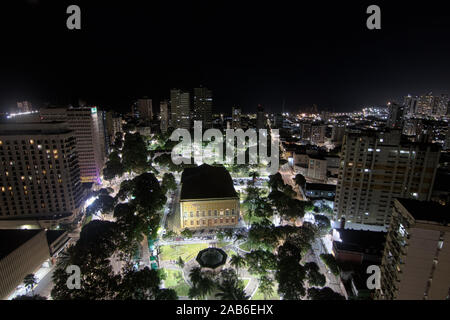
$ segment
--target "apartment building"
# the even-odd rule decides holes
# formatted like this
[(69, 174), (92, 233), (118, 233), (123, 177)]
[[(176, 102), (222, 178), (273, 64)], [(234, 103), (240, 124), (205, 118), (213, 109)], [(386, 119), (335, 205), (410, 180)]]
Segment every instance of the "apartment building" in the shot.
[(80, 172), (74, 132), (68, 129), (66, 123), (25, 123), (9, 121), (0, 125), (0, 228), (15, 228), (24, 226), (53, 227), (62, 222), (70, 222), (78, 214), (81, 204), (81, 195)]
[(389, 224), (392, 206), (394, 198), (410, 198), (420, 200), (430, 200), (440, 155), (440, 149), (436, 144), (413, 143), (403, 140), (399, 131), (384, 132), (368, 131), (347, 132), (344, 137), (340, 161), (340, 165), (334, 210), (336, 220), (344, 219), (349, 223), (371, 225), (385, 227)]
[(78, 158), (80, 169), (80, 177), (82, 183), (88, 182), (101, 183), (101, 174), (106, 154), (103, 120), (103, 116), (98, 114), (96, 106), (91, 108), (48, 108), (40, 110), (41, 121), (45, 122), (50, 121), (63, 121), (68, 123), (69, 129), (73, 130), (76, 140), (76, 146), (78, 154)]
[(397, 300), (442, 300), (450, 298), (450, 240), (449, 207), (444, 207), (436, 203), (409, 199), (395, 199), (381, 266), (381, 287), (377, 294), (378, 299)]

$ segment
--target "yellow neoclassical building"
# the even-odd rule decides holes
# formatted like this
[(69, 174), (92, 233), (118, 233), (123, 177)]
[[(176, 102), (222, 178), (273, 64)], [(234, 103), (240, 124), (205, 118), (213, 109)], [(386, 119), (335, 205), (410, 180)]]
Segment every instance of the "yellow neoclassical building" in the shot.
[(181, 229), (187, 228), (192, 229), (233, 226), (237, 225), (239, 221), (239, 198), (234, 188), (232, 179), (228, 171), (223, 167), (211, 166), (203, 163), (201, 166), (193, 168), (186, 168), (183, 172), (181, 180), (180, 209), (180, 223)]

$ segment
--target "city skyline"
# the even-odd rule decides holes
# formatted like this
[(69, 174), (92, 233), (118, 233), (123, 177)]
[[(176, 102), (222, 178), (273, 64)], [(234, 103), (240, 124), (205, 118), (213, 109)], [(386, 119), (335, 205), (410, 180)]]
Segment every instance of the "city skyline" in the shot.
[[(68, 104), (84, 99), (91, 103), (120, 111), (127, 110), (135, 99), (146, 96), (158, 101), (167, 99), (171, 88), (193, 88), (202, 85), (214, 91), (214, 107), (217, 113), (227, 111), (234, 106), (242, 108), (243, 112), (253, 112), (260, 103), (269, 112), (283, 111), (296, 112), (301, 108), (316, 105), (322, 110), (346, 112), (369, 106), (381, 106), (408, 94), (421, 95), (433, 90), (436, 94), (448, 93), (450, 64), (446, 58), (450, 51), (450, 44), (443, 40), (450, 29), (445, 11), (435, 2), (424, 8), (411, 4), (407, 5), (380, 3), (382, 30), (367, 30), (366, 25), (368, 2), (337, 4), (329, 4), (323, 8), (312, 4), (297, 6), (285, 3), (275, 8), (265, 4), (209, 4), (205, 2), (169, 5), (157, 2), (143, 6), (92, 5), (86, 2), (79, 2), (83, 22), (81, 30), (68, 30), (65, 25), (65, 3), (51, 6), (44, 1), (31, 1), (8, 8), (11, 14), (2, 21), (2, 30), (15, 30), (2, 36), (6, 50), (1, 52), (0, 107), (3, 112), (15, 105), (17, 101), (29, 100), (41, 104), (46, 101), (56, 104)], [(30, 50), (17, 50), (25, 44)], [(421, 42), (432, 44), (430, 48)]]

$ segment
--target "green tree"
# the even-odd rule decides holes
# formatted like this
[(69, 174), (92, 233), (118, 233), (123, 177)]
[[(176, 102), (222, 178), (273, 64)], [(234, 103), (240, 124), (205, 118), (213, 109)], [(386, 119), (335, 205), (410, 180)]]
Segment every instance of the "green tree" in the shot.
[(315, 223), (319, 230), (320, 235), (323, 236), (327, 234), (330, 231), (331, 227), (330, 219), (323, 215), (315, 215)]
[(264, 275), (259, 278), (259, 285), (258, 289), (263, 295), (265, 300), (270, 297), (273, 296), (274, 292), (274, 280), (269, 277), (270, 276)]
[(272, 253), (268, 251), (262, 250), (252, 250), (251, 252), (245, 255), (246, 264), (248, 265), (248, 271), (253, 274), (263, 275), (267, 273), (272, 270), (276, 270), (277, 266), (277, 261), (276, 256)]
[(123, 175), (124, 171), (124, 167), (121, 162), (121, 159), (118, 152), (114, 151), (110, 153), (110, 154), (103, 170), (103, 175), (104, 179), (109, 180), (111, 180), (117, 177), (121, 177)]
[(321, 259), (328, 268), (335, 276), (339, 276), (340, 272), (340, 271), (339, 267), (335, 258), (332, 254), (321, 254), (320, 257)]
[(243, 282), (238, 279), (237, 275), (235, 270), (231, 269), (225, 269), (220, 272), (218, 282), (217, 289), (218, 291), (215, 296), (222, 300), (248, 300), (248, 296), (245, 293)]
[(199, 283), (202, 278), (202, 274), (201, 269), (200, 267), (195, 267), (192, 269), (191, 270), (189, 274), (189, 277), (194, 287)]
[(246, 264), (245, 258), (243, 257), (238, 254), (234, 255), (233, 255), (230, 261), (230, 265), (234, 267), (236, 269), (236, 273), (239, 274), (239, 270), (240, 268), (245, 266)]
[(319, 268), (316, 263), (312, 262), (309, 262), (304, 265), (305, 268), (307, 273), (307, 278), (308, 282), (311, 286), (315, 286), (322, 287), (326, 284), (326, 279), (324, 275), (320, 273)]
[(122, 163), (125, 170), (129, 172), (133, 171), (139, 174), (146, 172), (149, 167), (149, 164), (147, 158), (147, 148), (146, 144), (139, 133), (132, 134), (128, 133), (125, 136), (125, 140), (124, 145), (122, 149)]
[(295, 183), (303, 189), (305, 189), (306, 185), (306, 181), (305, 177), (301, 174), (297, 174), (294, 179)]
[(192, 238), (193, 234), (191, 230), (187, 228), (186, 228), (184, 229), (180, 232), (180, 235), (185, 238)]
[(278, 255), (277, 270), (275, 274), (275, 279), (279, 282), (278, 293), (286, 300), (300, 300), (305, 296), (306, 292), (304, 281), (306, 277), (306, 271), (304, 267), (299, 264), (301, 257), (301, 253), (299, 248), (289, 242), (285, 242), (278, 250)]
[(164, 173), (162, 180), (161, 186), (165, 192), (171, 190), (173, 191), (177, 189), (177, 184), (174, 176), (170, 173)]

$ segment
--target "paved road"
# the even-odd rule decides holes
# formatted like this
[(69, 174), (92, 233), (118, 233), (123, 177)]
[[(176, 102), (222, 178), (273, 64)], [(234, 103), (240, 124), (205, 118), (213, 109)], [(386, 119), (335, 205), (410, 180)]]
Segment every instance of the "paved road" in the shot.
[(323, 262), (320, 258), (320, 254), (327, 253), (320, 239), (315, 239), (312, 245), (311, 256), (314, 262), (319, 266), (321, 273), (325, 275), (327, 280), (326, 286), (330, 287), (334, 291), (344, 296), (346, 295), (342, 290), (340, 284), (341, 283), (339, 278), (329, 271)]
[(40, 280), (38, 284), (34, 290), (35, 294), (42, 296), (47, 297), (47, 299), (51, 299), (50, 295), (52, 289), (54, 285), (52, 278), (55, 269), (54, 265), (47, 274)]
[(281, 175), (283, 179), (284, 183), (290, 185), (297, 194), (296, 198), (299, 200), (306, 200), (306, 198), (303, 192), (300, 187), (296, 185), (295, 182), (292, 177), (295, 174), (288, 164), (284, 164), (286, 165), (281, 166), (279, 172)]

